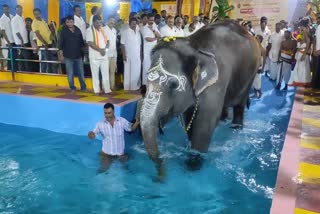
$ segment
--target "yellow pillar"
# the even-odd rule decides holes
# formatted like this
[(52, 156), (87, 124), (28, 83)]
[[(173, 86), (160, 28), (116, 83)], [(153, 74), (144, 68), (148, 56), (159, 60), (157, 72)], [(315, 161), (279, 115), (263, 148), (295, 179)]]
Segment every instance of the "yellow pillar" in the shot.
[(18, 0), (18, 4), (22, 6), (23, 8), (23, 15), (25, 18), (29, 17), (33, 19), (34, 19), (33, 13), (34, 5), (34, 0)]
[(48, 23), (52, 22), (50, 21), (55, 21), (57, 25), (58, 27), (60, 23), (59, 16), (59, 1), (57, 0), (48, 0)]

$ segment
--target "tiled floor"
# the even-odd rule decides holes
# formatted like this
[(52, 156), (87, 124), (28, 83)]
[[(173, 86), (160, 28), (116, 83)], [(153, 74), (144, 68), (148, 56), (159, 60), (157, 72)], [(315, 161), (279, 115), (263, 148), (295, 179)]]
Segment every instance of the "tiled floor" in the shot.
[(276, 186), (273, 198), (272, 206), (270, 214), (289, 214), (293, 213), (298, 214), (320, 214), (320, 90), (316, 91), (309, 89), (305, 89), (299, 88), (296, 93), (295, 99), (287, 133), (281, 156)]
[(296, 204), (296, 208), (295, 213), (320, 213), (320, 91), (305, 90), (304, 97), (303, 115), (302, 122), (302, 127), (300, 143), (300, 161), (298, 169), (298, 180)]
[(115, 91), (111, 94), (106, 95), (96, 96), (91, 92), (82, 92), (78, 91), (74, 94), (71, 94), (69, 89), (58, 87), (53, 87), (41, 85), (34, 85), (26, 84), (15, 82), (0, 82), (0, 93), (5, 93), (26, 95), (38, 97), (43, 97), (60, 99), (64, 99), (72, 101), (86, 102), (97, 103), (103, 103), (110, 102), (114, 104), (120, 105), (122, 103), (140, 98), (139, 91), (125, 91), (123, 90)]

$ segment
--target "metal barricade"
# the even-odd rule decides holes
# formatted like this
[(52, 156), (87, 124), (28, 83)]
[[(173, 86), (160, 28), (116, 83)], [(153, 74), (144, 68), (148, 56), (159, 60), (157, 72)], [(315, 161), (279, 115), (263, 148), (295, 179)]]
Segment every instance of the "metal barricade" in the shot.
[(57, 64), (61, 64), (61, 61), (57, 60), (59, 61), (46, 60), (42, 60), (42, 51), (57, 51), (60, 49), (56, 48), (49, 48), (47, 49), (43, 48), (39, 48), (23, 47), (11, 47), (14, 49), (21, 50), (38, 51), (39, 59), (39, 60), (21, 59), (15, 59), (11, 60), (26, 62), (34, 62), (39, 63), (39, 69), (40, 73), (43, 73), (42, 67), (42, 63), (48, 63)]
[[(9, 56), (10, 58), (1, 57), (0, 60), (7, 60), (8, 62), (10, 61), (11, 68), (12, 68), (14, 67), (13, 66), (13, 61), (12, 48), (5, 46), (0, 46), (0, 51), (2, 52), (3, 49), (8, 49), (9, 53)], [(15, 80), (14, 70), (12, 69), (11, 70), (12, 72), (12, 79)], [(8, 68), (8, 65), (7, 66)]]

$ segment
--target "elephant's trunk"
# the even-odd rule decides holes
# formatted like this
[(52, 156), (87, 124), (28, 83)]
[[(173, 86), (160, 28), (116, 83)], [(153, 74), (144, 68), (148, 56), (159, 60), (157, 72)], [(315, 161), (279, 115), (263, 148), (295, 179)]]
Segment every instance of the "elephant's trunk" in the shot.
[(160, 157), (160, 154), (157, 142), (157, 134), (159, 126), (160, 118), (159, 105), (161, 92), (153, 90), (153, 85), (150, 85), (145, 98), (143, 104), (141, 111), (141, 119), (140, 124), (145, 146), (147, 151), (150, 158), (156, 165), (159, 175), (159, 176), (163, 177), (164, 170), (162, 161)]
[(143, 136), (145, 146), (150, 158), (156, 163), (158, 163), (160, 158), (160, 154), (157, 143), (157, 133), (158, 127), (156, 124), (156, 120), (155, 122), (151, 121), (146, 121), (142, 120), (141, 123), (142, 134)]

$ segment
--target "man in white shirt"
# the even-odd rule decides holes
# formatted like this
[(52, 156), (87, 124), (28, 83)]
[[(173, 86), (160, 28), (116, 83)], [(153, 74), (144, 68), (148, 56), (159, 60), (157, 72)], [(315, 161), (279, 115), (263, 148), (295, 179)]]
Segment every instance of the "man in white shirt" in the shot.
[(136, 27), (138, 22), (136, 18), (131, 18), (129, 21), (130, 28), (124, 31), (121, 37), (121, 46), (122, 54), (124, 62), (124, 90), (138, 90), (140, 87), (141, 65), (142, 50), (141, 45), (141, 36), (140, 32), (136, 30)]
[(175, 22), (174, 30), (175, 32), (175, 36), (178, 37), (185, 37), (185, 33), (183, 29), (182, 30), (182, 25), (183, 21), (181, 17), (176, 17)]
[[(3, 14), (0, 19), (1, 31), (1, 33), (4, 39), (4, 41), (7, 46), (11, 48), (11, 47), (15, 46), (14, 38), (12, 32), (11, 25), (11, 21), (13, 17), (10, 13), (10, 9), (8, 5), (4, 4), (2, 8), (3, 12)], [(9, 59), (7, 66), (8, 66), (8, 70), (14, 70), (17, 68), (17, 64), (15, 60), (14, 59), (13, 68), (11, 68), (11, 63)], [(13, 58), (16, 59), (17, 53), (16, 49), (14, 49), (12, 50)], [(10, 53), (8, 50), (8, 58), (10, 58)]]
[(117, 61), (117, 50), (116, 46), (117, 38), (117, 32), (115, 28), (114, 29), (115, 22), (115, 18), (113, 17), (109, 17), (108, 20), (107, 24), (104, 28), (104, 30), (109, 42), (109, 48), (107, 52), (108, 57), (109, 61), (109, 72), (110, 86), (113, 91), (115, 88), (115, 76)]
[(89, 25), (92, 26), (93, 24), (93, 17), (96, 15), (100, 16), (101, 14), (101, 8), (100, 10), (97, 6), (93, 6), (91, 9), (91, 14), (92, 14), (89, 21)]
[(193, 23), (190, 23), (192, 24), (188, 24), (187, 27), (186, 25), (184, 29), (185, 37), (187, 37), (191, 35), (196, 32), (195, 27)]
[(280, 23), (276, 23), (276, 32), (272, 33), (269, 39), (269, 42), (267, 50), (269, 51), (268, 54), (270, 61), (269, 60), (270, 72), (270, 77), (268, 77), (272, 80), (276, 80), (277, 76), (277, 73), (279, 69), (278, 63), (279, 55), (280, 50), (282, 41), (284, 41), (284, 36), (281, 32), (281, 25)]
[[(261, 35), (263, 38), (263, 42), (261, 44), (264, 49), (267, 49), (269, 39), (271, 35), (271, 31), (269, 29), (267, 25), (267, 17), (264, 16), (260, 18), (260, 25), (258, 26), (254, 29), (255, 35)], [(264, 71), (266, 72), (270, 70), (269, 66), (270, 62), (270, 60), (268, 56), (266, 56), (266, 63), (264, 67)]]
[(82, 17), (81, 14), (82, 14), (81, 9), (82, 8), (78, 5), (76, 5), (73, 7), (74, 15), (74, 25), (78, 27), (81, 31), (83, 36), (84, 41), (86, 38), (86, 23)]
[[(22, 16), (23, 10), (22, 6), (18, 5), (16, 7), (16, 16), (13, 17), (11, 21), (12, 32), (16, 46), (21, 47), (26, 47), (29, 41), (28, 34), (26, 27), (24, 18)], [(21, 49), (21, 54), (24, 60), (30, 60), (31, 58), (31, 51), (29, 50), (25, 50)], [(24, 61), (26, 62), (22, 62), (25, 71), (31, 71), (31, 69), (30, 62)]]
[(203, 27), (204, 25), (205, 27), (204, 20), (205, 16), (203, 15), (205, 14), (201, 13), (199, 15), (199, 29)]
[(200, 18), (198, 16), (194, 16), (193, 18), (193, 22), (195, 27), (195, 31), (199, 30), (203, 25), (200, 23)]
[(130, 132), (135, 130), (139, 126), (139, 121), (137, 121), (133, 124), (129, 122), (124, 118), (120, 117), (116, 117), (114, 113), (114, 105), (110, 103), (106, 103), (104, 106), (104, 119), (97, 123), (97, 124), (93, 131), (88, 132), (88, 137), (91, 139), (95, 139), (97, 134), (102, 135), (103, 139), (101, 153), (101, 165), (98, 171), (99, 173), (104, 172), (108, 169), (114, 160), (118, 160), (124, 163), (128, 159), (128, 155), (125, 152), (125, 140), (124, 133), (125, 131)]
[(89, 58), (94, 92), (96, 95), (100, 94), (99, 74), (99, 70), (101, 70), (102, 80), (102, 85), (106, 94), (111, 92), (109, 78), (109, 62), (107, 52), (108, 45), (108, 41), (104, 31), (102, 27), (102, 21), (100, 16), (96, 15), (93, 18), (93, 25), (87, 29), (86, 34), (86, 39), (89, 46)]
[(148, 17), (148, 23), (147, 25), (143, 27), (141, 32), (143, 37), (143, 48), (144, 52), (143, 63), (142, 85), (146, 85), (147, 83), (147, 75), (151, 65), (151, 52), (154, 47), (157, 43), (157, 39), (161, 37), (159, 30), (155, 27), (154, 26), (154, 16), (153, 14), (149, 14)]
[(266, 49), (267, 45), (268, 45), (269, 37), (271, 36), (271, 32), (268, 27), (267, 24), (267, 18), (265, 17), (261, 17), (260, 21), (260, 25), (254, 29), (255, 35), (261, 35), (263, 38), (263, 42), (261, 43), (262, 47)]
[(160, 29), (161, 38), (162, 37), (166, 37), (175, 36), (174, 25), (174, 17), (170, 15), (167, 18), (167, 24)]

